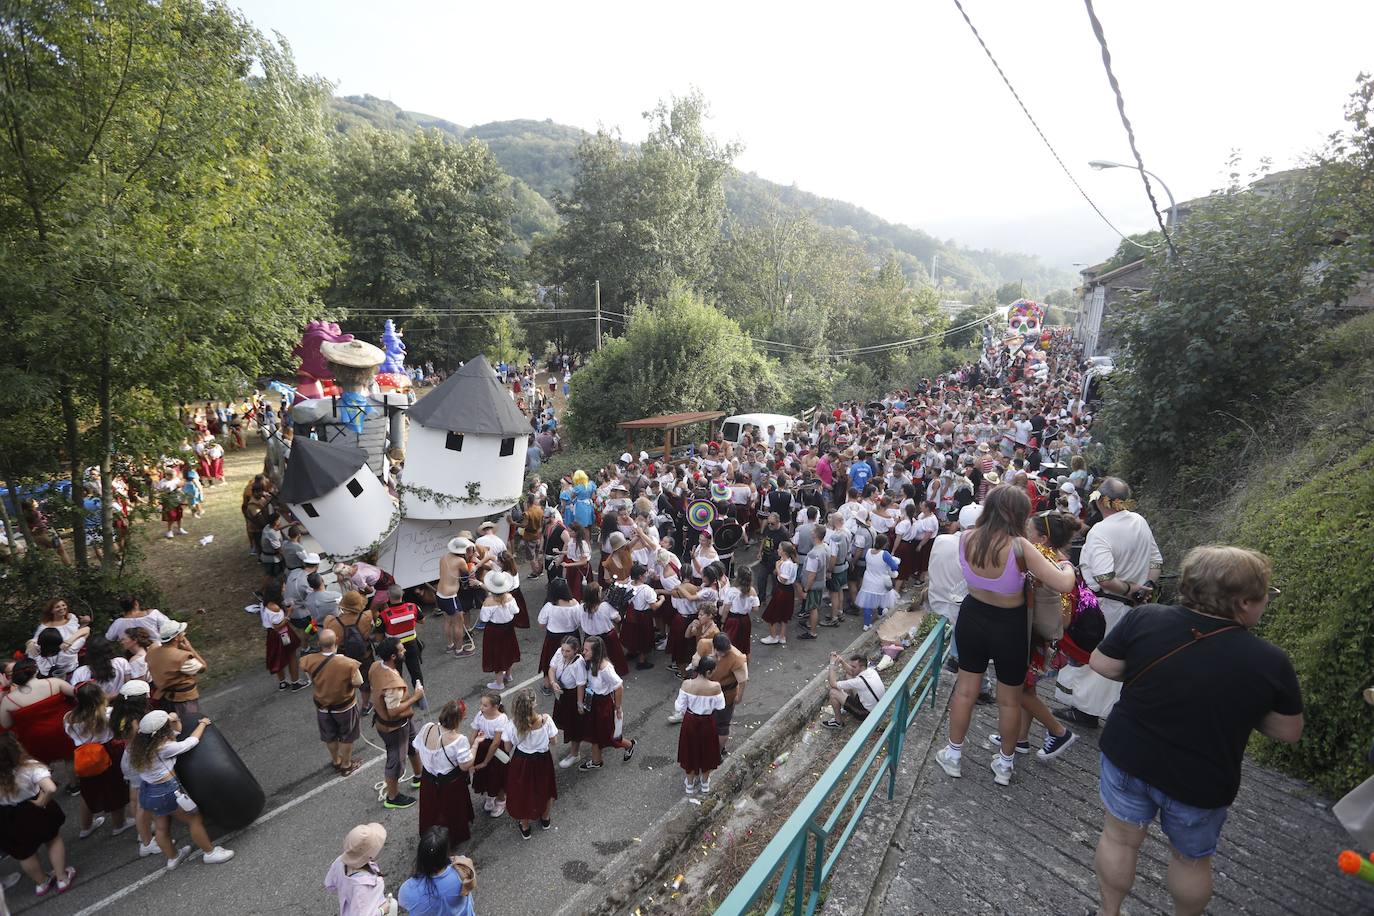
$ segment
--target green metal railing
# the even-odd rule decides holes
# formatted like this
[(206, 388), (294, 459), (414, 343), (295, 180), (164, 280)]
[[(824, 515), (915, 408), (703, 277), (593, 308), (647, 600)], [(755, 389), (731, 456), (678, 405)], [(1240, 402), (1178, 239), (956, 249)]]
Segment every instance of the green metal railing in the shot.
[[(763, 914), (813, 914), (820, 901), (821, 890), (880, 783), (886, 775), (888, 800), (894, 796), (898, 765), (906, 732), (928, 698), (933, 708), (949, 627), (945, 618), (940, 619), (864, 721), (717, 910), (716, 916), (744, 916), (776, 878), (777, 887)], [(842, 826), (838, 823), (862, 788), (862, 793)], [(829, 814), (821, 819), (822, 809), (834, 802)], [(845, 778), (857, 759), (859, 765)]]

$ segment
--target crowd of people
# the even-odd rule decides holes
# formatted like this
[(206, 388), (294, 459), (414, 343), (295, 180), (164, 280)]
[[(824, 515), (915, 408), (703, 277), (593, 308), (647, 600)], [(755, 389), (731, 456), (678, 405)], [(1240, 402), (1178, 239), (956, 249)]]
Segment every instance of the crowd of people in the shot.
[[(546, 485), (537, 475), (515, 509), (449, 541), (432, 586), (402, 590), (372, 561), (327, 565), (304, 545), (304, 531), (275, 498), (274, 474), (259, 474), (242, 493), (249, 548), (264, 568), (260, 607), (267, 670), (281, 690), (312, 689), (319, 737), (340, 777), (357, 771), (353, 750), (367, 715), (385, 751), (383, 807), (419, 809), (420, 844), (414, 875), (392, 899), (374, 862), (387, 834), (377, 823), (354, 828), (325, 880), (345, 912), (470, 912), (476, 867), (459, 854), (478, 812), (511, 819), (523, 840), (552, 825), (560, 769), (599, 770), (611, 749), (629, 763), (638, 747), (622, 716), (625, 691), (659, 663), (682, 681), (667, 720), (680, 725), (677, 756), (686, 795), (711, 792), (756, 651), (772, 656), (848, 623), (866, 632), (894, 608), (919, 600), (953, 625), (947, 664), (957, 674), (947, 744), (935, 757), (949, 777), (962, 778), (973, 707), (982, 700), (998, 706), (990, 775), (1009, 786), (1036, 721), (1045, 729), (1037, 757), (1053, 761), (1112, 712), (1102, 738), (1103, 799), (1109, 815), (1097, 859), (1107, 911), (1125, 895), (1145, 824), (1160, 810), (1180, 863), (1178, 900), (1204, 900), (1198, 861), (1208, 861), (1239, 777), (1239, 750), (1253, 725), (1279, 738), (1301, 729), (1300, 699), (1283, 655), (1252, 636), (1242, 652), (1268, 678), (1269, 692), (1240, 705), (1256, 718), (1207, 737), (1193, 717), (1213, 785), (1206, 793), (1141, 749), (1158, 740), (1148, 723), (1182, 699), (1158, 676), (1148, 691), (1128, 689), (1167, 637), (1144, 607), (1157, 594), (1163, 559), (1123, 480), (1094, 477), (1093, 406), (1080, 399), (1082, 364), (1069, 336), (1053, 335), (1047, 352), (991, 344), (976, 363), (869, 403), (843, 403), (807, 427), (747, 430), (738, 443), (707, 441), (666, 462), (641, 454)], [(20, 862), (40, 895), (63, 892), (75, 877), (62, 843), (52, 764), (73, 767), (83, 831), (138, 829), (140, 855), (162, 854), (174, 869), (190, 850), (171, 842), (172, 818), (183, 821), (209, 864), (234, 854), (211, 843), (171, 764), (204, 730), (197, 681), (208, 668), (180, 624), (130, 598), (103, 637), (54, 599), (22, 659), (6, 666), (6, 693), (0, 704), (0, 797), (5, 851)], [(1252, 627), (1269, 596), (1268, 565), (1248, 552), (1221, 547), (1184, 562), (1177, 613), (1237, 621), (1196, 636)], [(420, 624), (429, 606), (441, 617), (445, 656), (473, 660), (490, 679), (474, 710), (459, 698), (443, 701), (428, 721)], [(865, 655), (830, 653), (826, 728), (867, 717), (884, 696), (884, 682)], [(530, 367), (496, 367), (538, 434), (556, 435), (557, 420)], [(509, 690), (522, 656), (516, 629), (543, 628), (536, 689)], [(521, 578), (548, 579), (543, 607), (527, 607)], [(1050, 711), (1036, 685), (1052, 676), (1062, 708)], [(220, 479), (209, 448), (196, 461), (206, 480)], [(1210, 652), (1195, 649), (1186, 660), (1198, 680)], [(550, 453), (532, 439), (531, 468)], [(1186, 805), (1211, 812), (1204, 828)]]

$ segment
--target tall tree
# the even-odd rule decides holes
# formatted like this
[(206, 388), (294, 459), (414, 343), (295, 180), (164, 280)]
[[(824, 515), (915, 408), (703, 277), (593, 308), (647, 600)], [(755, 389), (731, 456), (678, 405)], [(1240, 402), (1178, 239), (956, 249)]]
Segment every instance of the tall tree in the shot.
[[(654, 126), (641, 147), (627, 149), (616, 134), (602, 131), (580, 143), (576, 156), (577, 175), (572, 193), (556, 202), (564, 222), (539, 256), (550, 285), (559, 286), (577, 307), (591, 307), (594, 282), (600, 280), (602, 304), (612, 312), (622, 312), (638, 301), (668, 301), (667, 294), (677, 281), (703, 289), (710, 273), (710, 258), (719, 237), (724, 215), (724, 181), (738, 147), (717, 142), (705, 129), (706, 103), (698, 91), (663, 103), (644, 115)], [(612, 314), (608, 328), (620, 319)]]
[[(299, 77), (287, 50), (261, 37), (233, 10), (192, 0), (114, 0), (60, 4), (20, 0), (9, 4), (0, 38), (0, 250), (0, 300), (14, 366), (55, 404), (64, 428), (65, 455), (79, 499), (86, 462), (98, 463), (107, 563), (111, 558), (111, 459), (119, 451), (155, 451), (180, 439), (178, 403), (223, 388), (227, 379), (255, 377), (263, 363), (283, 355), (293, 330), (317, 307), (313, 295), (335, 260), (322, 174), (326, 150), (322, 105), (327, 85)], [(84, 538), (73, 538), (78, 562), (84, 562)]]
[(499, 359), (515, 355), (506, 351), (515, 327), (507, 318), (477, 313), (514, 308), (521, 297), (514, 291), (511, 220), (513, 212), (508, 178), (482, 142), (456, 143), (437, 130), (420, 130), (409, 136), (364, 127), (338, 139), (332, 183), (337, 203), (334, 222), (339, 236), (348, 244), (349, 254), (326, 297), (332, 306), (348, 309), (363, 326), (380, 326), (385, 317), (397, 318), (408, 331), (409, 360), (451, 366), (481, 351)]

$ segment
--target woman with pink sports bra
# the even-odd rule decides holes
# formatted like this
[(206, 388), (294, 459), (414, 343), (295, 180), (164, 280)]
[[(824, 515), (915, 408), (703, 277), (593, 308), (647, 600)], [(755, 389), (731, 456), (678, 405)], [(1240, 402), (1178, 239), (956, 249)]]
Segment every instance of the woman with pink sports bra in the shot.
[(1020, 692), (1026, 676), (1029, 653), (1029, 626), (1024, 574), (1028, 571), (1047, 587), (1066, 593), (1077, 583), (1071, 563), (1048, 561), (1026, 537), (1031, 506), (1024, 488), (1004, 484), (989, 490), (976, 526), (960, 535), (959, 561), (969, 592), (960, 605), (954, 636), (959, 650), (959, 669), (951, 703), (948, 747), (937, 752), (936, 760), (950, 777), (960, 777), (962, 750), (983, 675), (990, 660), (996, 666), (1000, 750), (990, 765), (998, 785), (1008, 785), (1014, 768), (1015, 730), (1020, 718)]

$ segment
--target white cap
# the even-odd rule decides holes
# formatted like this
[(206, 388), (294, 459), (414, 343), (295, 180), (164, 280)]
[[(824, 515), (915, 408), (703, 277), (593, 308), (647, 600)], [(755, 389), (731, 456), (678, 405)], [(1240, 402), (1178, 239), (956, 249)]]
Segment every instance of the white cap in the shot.
[(170, 718), (169, 714), (162, 710), (154, 710), (144, 715), (139, 723), (138, 729), (139, 733), (147, 735), (155, 734), (165, 726)]
[(647, 451), (641, 451), (639, 455), (639, 460), (642, 462), (650, 460)]
[(625, 464), (631, 463), (632, 457), (629, 452), (624, 452), (620, 457), (619, 462)]
[(321, 562), (321, 558), (319, 554), (312, 552), (307, 552), (302, 557), (302, 563), (305, 565), (319, 565)]
[(129, 698), (139, 696), (148, 696), (150, 693), (150, 686), (148, 682), (143, 680), (128, 680), (119, 688), (119, 694), (124, 697)]
[(970, 529), (975, 526), (981, 514), (983, 506), (976, 504), (969, 504), (961, 509), (958, 516), (959, 524), (962, 529)]

